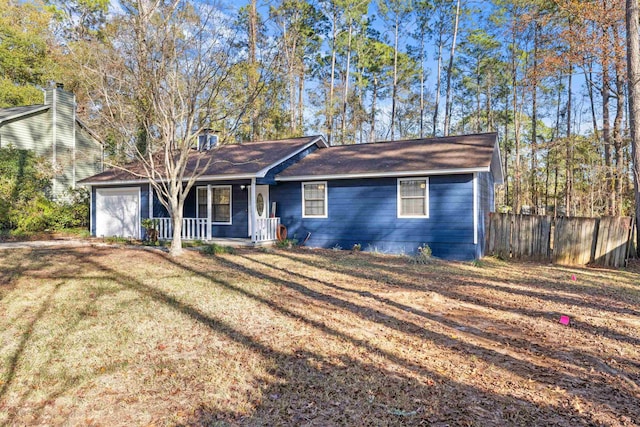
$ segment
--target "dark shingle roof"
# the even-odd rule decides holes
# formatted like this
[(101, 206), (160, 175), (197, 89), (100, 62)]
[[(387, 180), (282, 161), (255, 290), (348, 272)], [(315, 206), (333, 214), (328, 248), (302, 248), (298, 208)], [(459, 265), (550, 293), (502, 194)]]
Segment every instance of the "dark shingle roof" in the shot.
[[(212, 161), (203, 173), (202, 178), (213, 177), (217, 179), (259, 177), (263, 176), (267, 169), (275, 165), (307, 147), (316, 144), (324, 145), (324, 138), (320, 136), (311, 136), (296, 138), (227, 145), (223, 145), (208, 151), (202, 152), (194, 150), (189, 157), (185, 176), (188, 177), (196, 167), (203, 167), (210, 158)], [(141, 163), (133, 163), (126, 166), (129, 171), (118, 169), (111, 169), (80, 181), (80, 183), (91, 184), (115, 182), (146, 181), (134, 173), (145, 174)]]
[(0, 123), (7, 120), (17, 118), (29, 114), (48, 109), (50, 107), (47, 105), (31, 105), (29, 106), (24, 106), (4, 108), (0, 108)]
[(419, 173), (424, 172), (480, 170), (493, 171), (498, 183), (503, 179), (500, 167), (499, 154), (496, 147), (497, 133), (487, 133), (470, 135), (371, 143), (354, 145), (334, 146), (324, 149), (317, 150), (277, 175), (277, 180), (288, 180), (327, 177), (369, 176)]

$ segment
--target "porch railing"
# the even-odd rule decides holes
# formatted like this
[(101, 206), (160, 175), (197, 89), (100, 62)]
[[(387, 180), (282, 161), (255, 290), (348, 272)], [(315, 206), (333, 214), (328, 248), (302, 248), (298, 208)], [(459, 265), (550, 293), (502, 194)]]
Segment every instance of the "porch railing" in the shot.
[[(183, 239), (188, 240), (205, 240), (209, 239), (209, 228), (207, 225), (207, 218), (183, 218), (182, 225), (182, 230), (181, 234)], [(158, 238), (162, 240), (170, 240), (173, 236), (172, 218), (155, 218), (158, 222)]]
[(256, 241), (259, 242), (268, 241), (272, 241), (276, 240), (277, 230), (280, 223), (280, 217), (273, 218), (256, 218)]
[[(216, 236), (211, 236), (211, 229), (207, 222), (207, 218), (183, 218), (182, 227), (182, 238), (186, 240), (207, 240)], [(275, 241), (277, 229), (280, 223), (280, 218), (258, 218), (256, 221), (256, 242)], [(158, 222), (158, 238), (161, 240), (171, 240), (173, 236), (172, 218), (155, 218)]]

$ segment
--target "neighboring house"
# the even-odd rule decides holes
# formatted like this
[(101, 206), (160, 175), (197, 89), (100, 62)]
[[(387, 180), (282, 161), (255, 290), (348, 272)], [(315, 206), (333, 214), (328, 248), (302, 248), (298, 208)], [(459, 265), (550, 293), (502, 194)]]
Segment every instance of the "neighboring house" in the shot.
[(18, 149), (31, 150), (50, 161), (54, 172), (51, 190), (52, 198), (58, 198), (69, 188), (75, 188), (77, 181), (103, 171), (103, 146), (99, 139), (76, 117), (76, 109), (75, 96), (58, 85), (44, 90), (44, 104), (0, 109), (0, 147), (12, 146)]
[[(185, 202), (183, 228), (183, 238), (204, 240), (217, 237), (249, 238), (255, 243), (274, 240), (278, 224), (287, 226), (289, 236), (310, 246), (351, 248), (357, 242), (363, 249), (395, 253), (413, 253), (423, 244), (430, 245), (434, 256), (450, 259), (473, 259), (483, 256), (485, 224), (488, 213), (494, 210), (494, 185), (504, 182), (496, 133), (485, 134), (329, 147), (322, 136), (221, 146), (204, 153), (193, 150), (191, 165), (198, 156), (212, 156), (215, 160), (203, 174)], [(161, 237), (171, 237), (170, 221), (166, 212), (154, 195), (148, 182), (121, 170), (109, 170), (82, 181), (92, 188), (92, 234), (98, 236), (122, 236), (141, 237), (140, 218), (159, 218)]]

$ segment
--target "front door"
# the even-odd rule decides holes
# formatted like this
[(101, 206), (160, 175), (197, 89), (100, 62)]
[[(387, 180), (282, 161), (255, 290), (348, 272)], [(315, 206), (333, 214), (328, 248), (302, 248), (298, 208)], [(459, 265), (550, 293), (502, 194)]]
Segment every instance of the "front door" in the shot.
[(269, 214), (269, 185), (256, 185), (256, 199), (254, 204), (251, 200), (251, 193), (249, 190), (249, 209), (248, 224), (249, 236), (253, 235), (252, 234), (251, 221), (251, 210), (255, 208), (256, 215), (256, 219), (264, 219), (268, 218)]

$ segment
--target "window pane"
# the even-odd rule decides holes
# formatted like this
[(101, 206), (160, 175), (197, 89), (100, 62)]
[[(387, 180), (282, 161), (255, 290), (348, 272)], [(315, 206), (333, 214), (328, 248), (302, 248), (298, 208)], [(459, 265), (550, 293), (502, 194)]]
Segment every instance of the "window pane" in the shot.
[(408, 199), (402, 199), (401, 204), (401, 214), (409, 216), (421, 216), (426, 215), (424, 198), (412, 198)]
[(213, 191), (213, 203), (216, 204), (229, 204), (230, 200), (230, 190), (227, 188), (214, 188)]
[(228, 204), (220, 205), (217, 204), (213, 206), (213, 222), (230, 222), (230, 207)]
[(313, 200), (324, 199), (325, 191), (324, 184), (305, 184), (305, 200)]
[(401, 193), (401, 197), (424, 197), (426, 189), (426, 180), (407, 180), (400, 182)]
[(198, 188), (197, 191), (197, 199), (198, 209), (197, 216), (200, 218), (205, 218), (208, 216), (207, 213), (207, 189), (205, 188)]
[(305, 203), (305, 215), (319, 216), (323, 216), (325, 214), (324, 209), (324, 200), (315, 200), (311, 201), (307, 200)]

